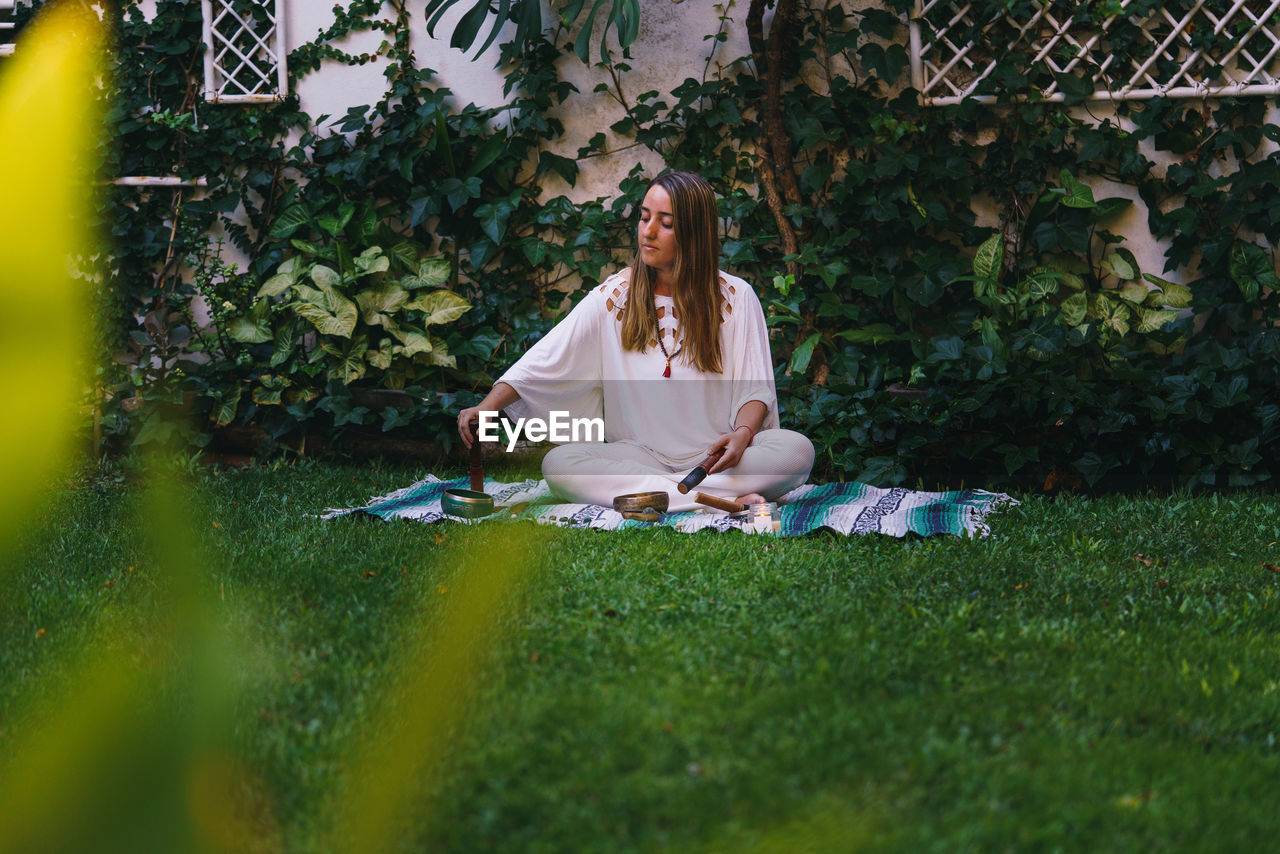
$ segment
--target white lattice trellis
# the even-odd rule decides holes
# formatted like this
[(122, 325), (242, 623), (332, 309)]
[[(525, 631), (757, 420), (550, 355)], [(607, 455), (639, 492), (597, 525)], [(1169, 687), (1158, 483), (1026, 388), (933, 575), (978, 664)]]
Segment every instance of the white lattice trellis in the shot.
[(16, 32), (13, 17), (17, 0), (0, 0), (0, 56), (6, 56), (12, 54), (14, 49), (13, 43)]
[[(913, 83), (925, 104), (944, 105), (970, 98), (982, 102), (994, 102), (997, 96), (979, 90), (997, 66), (996, 50), (1025, 50), (1031, 57), (1029, 73), (1048, 72), (1039, 91), (1045, 100), (1062, 101), (1066, 96), (1052, 75), (1089, 71), (1098, 88), (1087, 98), (1095, 100), (1261, 95), (1280, 95), (1280, 0), (1204, 0), (1159, 5), (1147, 18), (1124, 15), (1125, 8), (1137, 6), (1136, 0), (1115, 0), (1117, 13), (1099, 23), (1073, 20), (1080, 4), (1044, 0), (1016, 18), (1004, 3), (945, 0), (918, 0), (910, 28)], [(1123, 59), (1112, 47), (1112, 41), (1128, 43)], [(1230, 42), (1226, 49), (1205, 46)]]
[(281, 100), (287, 91), (287, 79), (283, 5), (284, 0), (202, 0), (205, 44), (205, 99), (212, 103), (268, 103)]

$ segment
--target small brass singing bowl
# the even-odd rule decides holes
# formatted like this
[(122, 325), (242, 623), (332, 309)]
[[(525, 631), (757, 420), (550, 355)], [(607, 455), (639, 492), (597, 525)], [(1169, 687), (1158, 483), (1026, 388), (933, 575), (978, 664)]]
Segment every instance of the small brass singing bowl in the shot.
[(668, 509), (670, 499), (668, 493), (660, 491), (653, 491), (616, 496), (613, 500), (613, 508), (627, 519), (649, 522), (658, 521)]
[(445, 490), (441, 497), (441, 506), (444, 512), (450, 515), (469, 519), (480, 518), (490, 515), (494, 510), (494, 501), (493, 497), (483, 492), (457, 488)]

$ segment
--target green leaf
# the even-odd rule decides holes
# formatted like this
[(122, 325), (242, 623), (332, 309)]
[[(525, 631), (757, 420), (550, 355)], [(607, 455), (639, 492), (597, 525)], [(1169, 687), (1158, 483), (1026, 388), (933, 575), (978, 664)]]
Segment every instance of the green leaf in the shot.
[(1227, 384), (1217, 384), (1212, 388), (1210, 396), (1210, 404), (1217, 409), (1231, 407), (1248, 401), (1247, 389), (1248, 385), (1248, 377), (1238, 374), (1233, 376)]
[(290, 287), (295, 283), (297, 279), (296, 274), (280, 272), (268, 279), (257, 292), (256, 296), (259, 298), (267, 298), (281, 295)]
[(821, 338), (821, 333), (813, 333), (794, 350), (790, 364), (790, 370), (793, 375), (799, 375), (805, 372), (810, 362), (814, 350)]
[(344, 282), (349, 282), (355, 278), (355, 266), (350, 252), (342, 242), (335, 243), (337, 271)]
[(390, 315), (394, 315), (408, 302), (410, 294), (396, 281), (387, 281), (377, 287), (361, 291), (355, 297), (365, 323), (372, 325), (384, 325)]
[(337, 271), (327, 266), (318, 264), (311, 270), (311, 278), (314, 283), (322, 289), (327, 288), (337, 288), (342, 280)]
[(1133, 200), (1121, 197), (1109, 197), (1097, 201), (1096, 208), (1091, 216), (1092, 222), (1102, 223), (1133, 207)]
[(1079, 347), (1093, 342), (1098, 337), (1097, 330), (1094, 324), (1088, 323), (1081, 323), (1070, 330), (1068, 337), (1068, 342), (1075, 347)]
[(518, 40), (532, 41), (543, 29), (541, 13), (541, 4), (537, 2), (530, 2), (526, 0), (521, 5), (520, 18), (517, 25)]
[(1004, 462), (1007, 474), (1012, 475), (1024, 467), (1027, 462), (1039, 461), (1039, 446), (1034, 444), (1020, 445), (1005, 444), (995, 449), (1004, 453)]
[(1035, 302), (1041, 302), (1058, 291), (1059, 287), (1057, 271), (1046, 268), (1038, 268), (1034, 270), (1026, 281), (1027, 296)]
[(520, 240), (520, 246), (521, 250), (530, 264), (537, 266), (542, 264), (546, 257), (552, 245), (536, 236), (531, 236)]
[(365, 357), (370, 366), (380, 370), (385, 370), (389, 369), (394, 358), (394, 350), (395, 346), (391, 338), (383, 338), (379, 343), (379, 348), (367, 350)]
[(345, 384), (349, 384), (363, 377), (367, 369), (364, 357), (368, 349), (367, 339), (362, 335), (345, 342), (336, 342), (329, 339), (321, 339), (320, 348), (331, 357), (328, 367), (327, 374), (330, 379), (339, 379)]
[(440, 187), (454, 212), (458, 212), (465, 206), (470, 199), (478, 197), (483, 185), (479, 177), (468, 177), (465, 181), (452, 178), (442, 181)]
[(1079, 325), (1084, 321), (1088, 308), (1088, 296), (1082, 292), (1077, 292), (1062, 302), (1060, 306), (1060, 321), (1068, 326), (1074, 327)]
[(1119, 291), (1119, 295), (1122, 300), (1137, 305), (1141, 305), (1145, 301), (1148, 294), (1148, 288), (1140, 282), (1127, 282)]
[(340, 205), (338, 214), (317, 217), (316, 221), (320, 228), (331, 236), (336, 237), (342, 232), (350, 221), (355, 211), (355, 205), (350, 202), (344, 202)]
[(448, 280), (452, 272), (450, 260), (442, 255), (423, 259), (418, 263), (416, 273), (407, 275), (401, 279), (402, 286), (411, 290), (423, 288), (437, 288), (443, 286)]
[(418, 265), (419, 259), (423, 253), (422, 247), (411, 241), (405, 240), (397, 243), (391, 247), (389, 254), (394, 260), (399, 261), (404, 268), (412, 270)]
[(1081, 276), (1071, 272), (1059, 271), (1059, 277), (1061, 282), (1074, 290), (1083, 291), (1085, 284)]
[(1089, 230), (1077, 227), (1067, 227), (1052, 220), (1046, 219), (1038, 224), (1032, 231), (1032, 239), (1035, 246), (1042, 252), (1051, 252), (1057, 249), (1062, 249), (1082, 255), (1089, 253)]
[(539, 155), (537, 171), (540, 175), (552, 172), (558, 175), (570, 186), (574, 186), (579, 172), (579, 167), (576, 159), (560, 156), (548, 151), (542, 151)]
[(1081, 76), (1067, 72), (1054, 73), (1054, 78), (1065, 97), (1064, 103), (1068, 106), (1073, 106), (1084, 102), (1094, 91), (1094, 83), (1086, 68)]
[(500, 199), (495, 202), (483, 204), (476, 209), (476, 216), (483, 231), (495, 244), (501, 244), (510, 216), (515, 210), (515, 205), (507, 199)]
[(329, 260), (333, 260), (334, 254), (332, 249), (312, 242), (296, 239), (292, 239), (290, 242), (293, 247), (299, 251), (308, 254), (317, 256)]
[(222, 427), (231, 423), (235, 418), (241, 397), (241, 386), (237, 384), (225, 392), (215, 408), (210, 412), (210, 420), (218, 427)]
[(894, 332), (893, 327), (888, 324), (872, 324), (858, 329), (844, 330), (835, 334), (836, 337), (858, 344), (870, 344), (874, 346), (884, 342), (904, 340), (909, 340), (909, 335)]
[(1169, 308), (1182, 309), (1190, 307), (1192, 302), (1192, 292), (1187, 286), (1170, 282), (1163, 282), (1163, 304)]
[(1121, 280), (1125, 281), (1135, 278), (1137, 273), (1133, 266), (1118, 252), (1113, 252), (1104, 257), (1100, 263), (1100, 267), (1104, 273), (1112, 275)]
[(275, 368), (286, 362), (296, 349), (298, 337), (302, 330), (301, 322), (296, 318), (291, 318), (289, 322), (277, 329), (274, 338), (274, 346), (272, 355), (269, 363), (270, 367)]
[(276, 239), (283, 239), (291, 237), (298, 229), (310, 222), (310, 211), (304, 203), (296, 203), (283, 210), (271, 225), (270, 236)]
[(496, 39), (502, 30), (502, 26), (507, 21), (511, 0), (498, 0), (498, 7), (493, 25), (491, 27), (489, 36), (477, 51), (477, 55), (484, 53), (492, 44)]
[(484, 171), (500, 156), (508, 149), (509, 141), (505, 133), (498, 133), (486, 139), (477, 146), (469, 167), (464, 178), (475, 178), (482, 175)]
[(571, 26), (575, 21), (586, 1), (587, 0), (565, 0), (559, 14), (561, 22), (567, 27)]
[(970, 277), (964, 276), (956, 278), (953, 283), (972, 281), (974, 298), (985, 304), (990, 304), (997, 296), (1001, 288), (999, 281), (995, 279), (974, 276)]
[(385, 272), (390, 269), (390, 259), (384, 254), (379, 246), (371, 246), (353, 259), (355, 277), (359, 278), (376, 273)]
[[(425, 355), (428, 365), (457, 368), (456, 358), (448, 353), (445, 343), (439, 339), (433, 337), (430, 339), (431, 349), (429, 353)], [(416, 357), (420, 360), (425, 356), (420, 356)]]
[(312, 401), (319, 397), (319, 393), (315, 389), (307, 388), (292, 388), (286, 390), (284, 394), (284, 401), (289, 406), (294, 406), (300, 403)]
[(280, 295), (297, 281), (303, 266), (303, 259), (299, 256), (292, 256), (281, 263), (276, 270), (276, 274), (267, 280), (257, 292), (256, 297), (270, 297)]
[(973, 269), (976, 276), (982, 279), (993, 280), (998, 278), (1003, 258), (1003, 238), (1001, 234), (997, 233), (986, 240), (978, 249), (974, 257)]
[[(604, 0), (596, 0), (582, 25), (581, 31), (575, 41), (574, 50), (576, 54), (583, 63), (589, 63), (590, 53), (590, 40), (594, 27), (595, 17), (598, 11), (603, 4)], [(604, 42), (602, 36), (602, 57), (604, 52)]]
[(1232, 247), (1229, 254), (1229, 274), (1238, 287), (1245, 300), (1251, 302), (1257, 299), (1263, 288), (1274, 290), (1280, 285), (1280, 279), (1277, 278), (1271, 257), (1260, 247), (1250, 242), (1238, 241)]
[(1091, 208), (1096, 207), (1092, 189), (1076, 179), (1070, 171), (1064, 168), (1060, 173), (1061, 186), (1067, 191), (1061, 200), (1064, 205), (1075, 208)]
[(1137, 307), (1133, 309), (1138, 320), (1136, 331), (1142, 334), (1148, 334), (1156, 331), (1179, 318), (1180, 312), (1176, 310), (1164, 309), (1153, 309), (1142, 307)]
[(256, 403), (262, 405), (280, 405), (282, 396), (283, 389), (275, 387), (257, 386), (252, 393), (252, 400)]
[(271, 307), (270, 302), (265, 299), (259, 299), (253, 305), (249, 313), (233, 319), (228, 326), (228, 335), (234, 340), (244, 343), (255, 344), (271, 341), (273, 337), (270, 321)]
[(993, 354), (1003, 357), (1007, 356), (1007, 348), (1001, 338), (999, 330), (995, 322), (990, 318), (983, 318), (979, 321), (975, 321), (975, 329), (979, 331), (983, 345), (989, 348)]
[(621, 48), (627, 48), (638, 38), (640, 13), (639, 6), (639, 0), (619, 0), (623, 11), (618, 29), (618, 37)]
[[(883, 276), (879, 277), (863, 275), (851, 277), (848, 281), (849, 286), (874, 297), (883, 295), (893, 290), (894, 282), (892, 276)], [(787, 291), (781, 291), (786, 295)]]
[(296, 289), (299, 297), (289, 305), (297, 314), (313, 324), (321, 335), (350, 338), (358, 320), (359, 313), (357, 305), (335, 290), (327, 287), (318, 291), (300, 284)]
[[(457, 48), (465, 52), (469, 50), (474, 43), (480, 29), (489, 15), (489, 0), (478, 0), (461, 18), (455, 26), (450, 42), (451, 47)], [(504, 22), (501, 18), (493, 22), (494, 28), (500, 28)]]
[(1113, 302), (1103, 296), (1097, 304), (1098, 318), (1104, 328), (1110, 329), (1122, 336), (1128, 333), (1129, 329), (1130, 309), (1126, 306), (1118, 302)]
[(422, 296), (406, 304), (405, 308), (424, 312), (423, 324), (428, 326), (446, 323), (455, 320), (471, 308), (470, 304), (460, 296), (450, 291), (444, 290), (437, 290)]
[(958, 336), (952, 335), (936, 336), (930, 340), (930, 352), (927, 361), (934, 363), (959, 360), (963, 356), (964, 346), (963, 342)]
[(1089, 452), (1074, 461), (1073, 465), (1084, 477), (1090, 487), (1094, 486), (1106, 473), (1118, 465), (1118, 461), (1111, 455), (1102, 456), (1095, 452)]
[(410, 357), (420, 353), (429, 353), (432, 349), (432, 343), (429, 337), (424, 331), (405, 324), (399, 324), (388, 329), (402, 344), (394, 349), (398, 355)]

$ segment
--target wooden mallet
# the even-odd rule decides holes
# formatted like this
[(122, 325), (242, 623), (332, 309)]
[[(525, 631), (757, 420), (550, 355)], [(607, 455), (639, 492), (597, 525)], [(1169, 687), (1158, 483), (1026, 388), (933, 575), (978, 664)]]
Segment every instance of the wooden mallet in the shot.
[(478, 439), (478, 420), (472, 420), (469, 425), (472, 437), (472, 444), (470, 448), (469, 461), (470, 489), (475, 492), (483, 492), (483, 464), (480, 443)]
[(681, 494), (687, 494), (689, 490), (697, 486), (707, 477), (709, 468), (723, 455), (725, 449), (723, 447), (709, 454), (701, 461), (694, 468), (676, 487)]
[(731, 513), (745, 512), (747, 507), (742, 503), (721, 498), (700, 492), (694, 494), (694, 502)]

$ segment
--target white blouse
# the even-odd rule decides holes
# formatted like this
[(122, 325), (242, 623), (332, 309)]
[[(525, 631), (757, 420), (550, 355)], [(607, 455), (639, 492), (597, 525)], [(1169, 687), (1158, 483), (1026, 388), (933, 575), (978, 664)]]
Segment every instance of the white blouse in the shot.
[(571, 418), (604, 417), (605, 441), (638, 444), (664, 463), (676, 469), (696, 464), (720, 435), (732, 431), (739, 409), (751, 400), (759, 400), (768, 408), (761, 430), (779, 427), (773, 369), (764, 314), (754, 290), (743, 279), (720, 272), (722, 296), (721, 356), (722, 374), (698, 372), (687, 360), (672, 297), (654, 296), (665, 351), (672, 355), (670, 379), (662, 377), (667, 360), (658, 346), (649, 346), (644, 353), (622, 349), (621, 319), (629, 285), (629, 271), (625, 270), (609, 278), (585, 296), (565, 318), (532, 347), (498, 380), (515, 388), (521, 399), (506, 408), (513, 417), (549, 419), (551, 411), (567, 411)]

